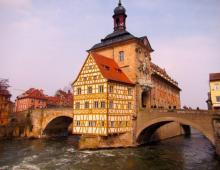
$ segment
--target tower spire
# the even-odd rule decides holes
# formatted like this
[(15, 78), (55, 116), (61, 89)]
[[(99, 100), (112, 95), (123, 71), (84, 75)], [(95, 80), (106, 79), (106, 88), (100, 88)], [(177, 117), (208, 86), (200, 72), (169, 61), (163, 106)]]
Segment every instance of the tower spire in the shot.
[(119, 0), (118, 6), (115, 8), (113, 17), (114, 19), (114, 31), (117, 31), (126, 30), (126, 19), (127, 15), (126, 14), (126, 10), (122, 5), (121, 0)]
[(122, 5), (121, 0), (119, 0), (119, 1), (118, 5), (121, 6)]

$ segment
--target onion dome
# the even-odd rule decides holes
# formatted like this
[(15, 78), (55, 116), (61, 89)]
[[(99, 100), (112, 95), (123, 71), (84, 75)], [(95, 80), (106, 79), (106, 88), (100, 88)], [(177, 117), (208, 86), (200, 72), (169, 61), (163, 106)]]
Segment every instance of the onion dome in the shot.
[(114, 14), (116, 15), (125, 14), (126, 13), (126, 9), (122, 6), (121, 0), (119, 0), (118, 6), (114, 9)]

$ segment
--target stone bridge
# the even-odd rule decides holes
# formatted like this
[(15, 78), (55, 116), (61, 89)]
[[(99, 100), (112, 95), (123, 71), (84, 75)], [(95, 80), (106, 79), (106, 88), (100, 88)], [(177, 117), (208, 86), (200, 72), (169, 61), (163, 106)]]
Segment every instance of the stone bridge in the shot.
[[(190, 126), (203, 134), (216, 148), (218, 154), (220, 155), (220, 112), (218, 111), (187, 110), (140, 110), (136, 118), (134, 118), (135, 125), (132, 132), (132, 136), (131, 143), (138, 145), (143, 144), (149, 141), (151, 137), (157, 129), (171, 122), (175, 122), (181, 125), (187, 134)], [(55, 108), (51, 109), (42, 109), (27, 111), (20, 113), (13, 114), (11, 118), (12, 123), (16, 119), (22, 118), (24, 120), (18, 120), (22, 125), (25, 124), (25, 132), (21, 135), (29, 137), (40, 138), (49, 135), (49, 136), (58, 135), (67, 135), (66, 132), (72, 133), (73, 112), (73, 108)], [(117, 143), (118, 140), (114, 141)], [(17, 118), (15, 117), (17, 114)]]
[(191, 110), (150, 110), (152, 111), (141, 110), (138, 114), (137, 118), (136, 133), (135, 132), (136, 141), (140, 144), (142, 144), (145, 140), (145, 142), (150, 139), (150, 138), (156, 130), (160, 127), (164, 125), (172, 122), (176, 122), (183, 126), (184, 131), (187, 131), (187, 126), (189, 126), (199, 131), (200, 132), (214, 145), (216, 144), (216, 136), (213, 121), (218, 117), (220, 121), (220, 113), (215, 112), (213, 111)]
[(40, 138), (44, 136), (48, 135), (52, 136), (56, 134), (62, 135), (62, 133), (69, 131), (71, 132), (72, 130), (71, 126), (73, 117), (73, 109), (71, 108), (54, 108), (52, 109), (39, 109), (31, 111), (28, 113), (30, 114), (31, 126), (29, 134), (27, 136), (31, 137)]

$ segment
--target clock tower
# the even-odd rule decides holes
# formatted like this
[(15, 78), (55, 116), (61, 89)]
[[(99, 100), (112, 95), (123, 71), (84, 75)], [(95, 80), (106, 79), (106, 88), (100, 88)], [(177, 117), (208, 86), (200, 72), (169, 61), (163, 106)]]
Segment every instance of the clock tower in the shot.
[(126, 14), (126, 10), (122, 5), (121, 0), (119, 0), (118, 6), (115, 8), (113, 17), (114, 21), (114, 31), (126, 30), (126, 20), (127, 16)]

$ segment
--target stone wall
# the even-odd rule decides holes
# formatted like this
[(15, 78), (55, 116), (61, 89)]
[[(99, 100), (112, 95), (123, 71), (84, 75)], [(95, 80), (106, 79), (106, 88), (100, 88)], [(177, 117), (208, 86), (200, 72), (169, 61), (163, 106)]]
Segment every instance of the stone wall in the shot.
[(29, 137), (30, 132), (32, 127), (32, 123), (30, 119), (30, 112), (28, 111), (24, 111), (26, 112), (10, 113), (9, 116), (9, 122), (8, 124), (4, 126), (0, 126), (0, 139), (5, 138), (23, 137)]
[(213, 123), (215, 134), (215, 139), (216, 151), (217, 155), (219, 155), (220, 157), (220, 116), (218, 116), (216, 115), (213, 121)]
[(95, 149), (112, 148), (127, 147), (131, 147), (136, 146), (133, 142), (133, 140), (132, 133), (128, 132), (127, 133), (115, 135), (107, 136), (98, 136), (84, 135), (80, 137), (79, 145), (79, 149), (81, 150), (86, 149)]

